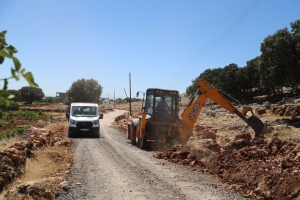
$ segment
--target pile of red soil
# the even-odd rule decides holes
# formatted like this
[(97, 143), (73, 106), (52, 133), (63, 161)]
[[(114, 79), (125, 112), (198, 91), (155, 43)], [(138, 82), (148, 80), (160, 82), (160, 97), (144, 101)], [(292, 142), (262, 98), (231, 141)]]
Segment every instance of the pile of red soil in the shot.
[(232, 147), (226, 150), (222, 150), (218, 152), (214, 152), (208, 149), (202, 149), (200, 150), (192, 149), (186, 146), (176, 146), (163, 152), (156, 152), (154, 156), (161, 159), (164, 159), (196, 168), (204, 169), (220, 178), (224, 181), (229, 184), (228, 188), (236, 190), (245, 196), (257, 199), (272, 199), (276, 200), (287, 199), (300, 199), (300, 146), (295, 144), (282, 141), (276, 137), (270, 139), (256, 138), (249, 141), (247, 145), (237, 146), (239, 145), (229, 145)]

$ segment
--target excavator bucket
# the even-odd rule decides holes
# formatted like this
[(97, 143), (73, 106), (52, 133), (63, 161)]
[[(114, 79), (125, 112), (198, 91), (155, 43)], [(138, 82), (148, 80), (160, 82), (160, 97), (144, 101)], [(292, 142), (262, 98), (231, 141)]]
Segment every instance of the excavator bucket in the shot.
[(246, 123), (253, 129), (255, 133), (255, 137), (262, 137), (266, 132), (267, 125), (266, 122), (264, 122), (257, 117), (258, 116), (253, 115), (247, 119)]

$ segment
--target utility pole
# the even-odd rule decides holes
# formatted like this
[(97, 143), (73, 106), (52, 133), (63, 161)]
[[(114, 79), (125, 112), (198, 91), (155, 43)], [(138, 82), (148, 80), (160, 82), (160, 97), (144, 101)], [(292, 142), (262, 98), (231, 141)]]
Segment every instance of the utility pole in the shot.
[(130, 107), (130, 116), (132, 114), (131, 107), (131, 75), (129, 72), (129, 80), (130, 94), (130, 103), (129, 101)]
[(115, 89), (114, 91), (114, 110), (115, 108)]

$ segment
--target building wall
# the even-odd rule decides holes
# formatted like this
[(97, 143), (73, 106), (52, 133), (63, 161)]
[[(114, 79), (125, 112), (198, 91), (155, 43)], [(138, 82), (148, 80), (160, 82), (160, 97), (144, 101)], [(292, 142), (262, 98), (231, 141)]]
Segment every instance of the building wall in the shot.
[(67, 95), (67, 93), (57, 92), (56, 91), (56, 95), (57, 101), (62, 103), (62, 101), (63, 103)]

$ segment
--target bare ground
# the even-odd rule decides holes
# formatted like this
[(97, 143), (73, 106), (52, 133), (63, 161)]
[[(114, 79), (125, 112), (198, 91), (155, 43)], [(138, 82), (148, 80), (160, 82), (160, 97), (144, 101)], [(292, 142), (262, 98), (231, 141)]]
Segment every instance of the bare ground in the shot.
[[(268, 130), (263, 139), (254, 139), (254, 131), (247, 126), (237, 115), (229, 113), (216, 104), (209, 104), (204, 107), (198, 119), (191, 138), (190, 139), (187, 146), (178, 146), (165, 150), (158, 150), (153, 154), (157, 158), (167, 160), (174, 163), (178, 163), (199, 170), (207, 171), (229, 185), (224, 188), (236, 190), (245, 197), (255, 199), (300, 199), (300, 193), (299, 181), (300, 177), (300, 121), (299, 114), (296, 116), (285, 116), (288, 111), (286, 108), (300, 106), (286, 99), (286, 102), (271, 105), (271, 108), (265, 109), (265, 104), (251, 104), (252, 110), (259, 110), (264, 109), (264, 113), (258, 115), (260, 119), (267, 122), (268, 126)], [(122, 120), (115, 126), (119, 129), (123, 129), (122, 134), (126, 133)], [(184, 102), (181, 108), (181, 113), (184, 109)], [(280, 109), (286, 110), (281, 113)], [(206, 140), (208, 135), (210, 139)]]
[(114, 118), (125, 111), (115, 111), (105, 114), (104, 119), (101, 123), (101, 138), (73, 138), (73, 147), (75, 151), (75, 157), (74, 164), (71, 169), (71, 174), (66, 177), (70, 187), (66, 190), (60, 189), (57, 193), (57, 199), (212, 199), (242, 199), (244, 198), (233, 191), (221, 189), (227, 186), (203, 171), (194, 171), (194, 169), (189, 169), (184, 166), (172, 163), (165, 160), (158, 160), (154, 158), (152, 152), (141, 150), (131, 145), (125, 137), (113, 128), (109, 126), (110, 119)]

